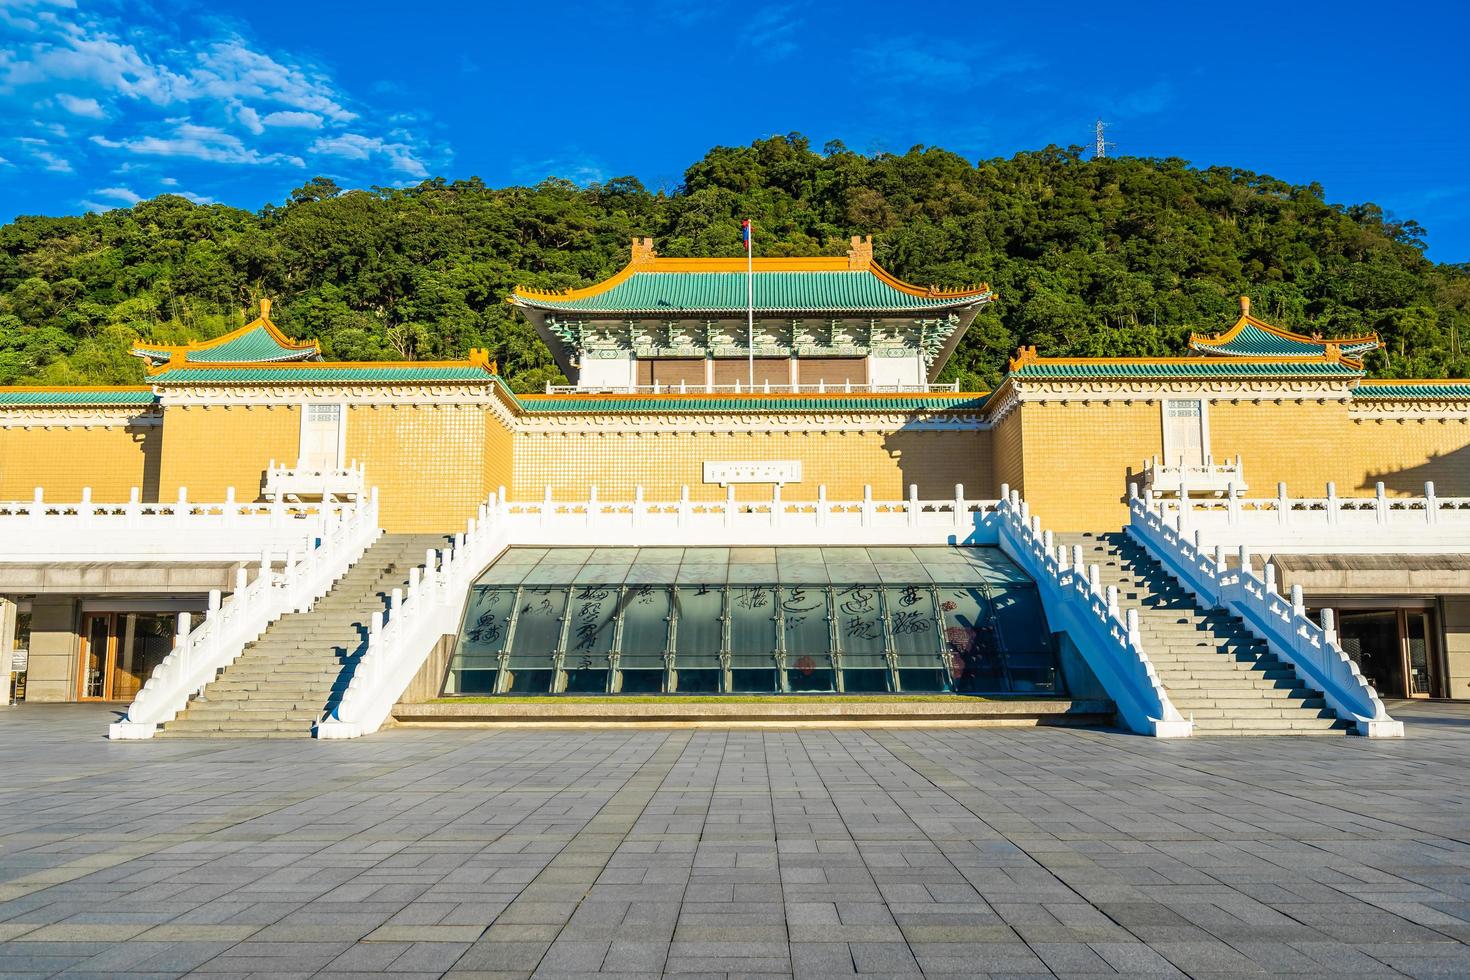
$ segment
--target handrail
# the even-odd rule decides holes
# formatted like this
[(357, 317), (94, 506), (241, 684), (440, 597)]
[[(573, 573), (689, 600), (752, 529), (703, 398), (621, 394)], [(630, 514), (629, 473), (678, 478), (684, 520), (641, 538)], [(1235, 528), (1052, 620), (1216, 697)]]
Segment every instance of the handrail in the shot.
[(1102, 587), (1098, 565), (1084, 566), (1081, 547), (1075, 545), (1069, 557), (1065, 544), (1054, 544), (1052, 532), (1042, 530), (1039, 517), (1032, 515), (1019, 493), (1004, 485), (998, 511), (1001, 546), (1036, 581), (1051, 628), (1066, 631), (1113, 700), (1124, 723), (1134, 732), (1164, 738), (1190, 736), (1194, 726), (1173, 705), (1142, 645), (1137, 608), (1120, 611), (1117, 586)]
[(366, 501), (345, 511), (335, 510), (322, 534), (302, 557), (290, 553), (283, 571), (276, 572), (271, 554), (263, 554), (256, 578), (251, 582), (245, 569), (237, 570), (235, 591), (222, 603), (219, 590), (212, 591), (204, 621), (192, 629), (190, 613), (179, 613), (174, 648), (151, 674), (128, 708), (123, 719), (109, 725), (109, 739), (147, 739), (186, 708), (189, 700), (243, 653), (245, 646), (259, 637), (270, 624), (287, 612), (308, 610), (353, 565), (380, 534), (378, 497), (375, 487)]
[(1339, 643), (1329, 616), (1321, 627), (1306, 616), (1301, 586), (1293, 586), (1289, 600), (1278, 593), (1274, 566), (1267, 564), (1259, 576), (1252, 568), (1249, 547), (1240, 546), (1238, 567), (1227, 567), (1224, 546), (1217, 546), (1212, 556), (1186, 537), (1180, 519), (1168, 520), (1151, 502), (1134, 495), (1130, 501), (1131, 518), (1127, 531), (1204, 603), (1226, 610), (1242, 619), (1248, 628), (1267, 641), (1272, 653), (1291, 663), (1306, 682), (1322, 692), (1325, 700), (1344, 720), (1352, 721), (1360, 734), (1376, 737), (1402, 737), (1403, 725), (1390, 717), (1378, 695)]
[(410, 569), (407, 589), (393, 589), (386, 617), (381, 610), (372, 615), (366, 648), (358, 661), (342, 699), (319, 719), (314, 732), (318, 739), (347, 739), (376, 732), (387, 720), (395, 703), (424, 663), (438, 638), (458, 627), (472, 582), (509, 544), (505, 526), (489, 521), (495, 499), (493, 495), (447, 549), (427, 551), (424, 565)]
[(224, 501), (192, 501), (187, 498), (187, 488), (180, 488), (178, 498), (172, 501), (141, 502), (139, 488), (132, 488), (127, 502), (95, 502), (90, 486), (83, 489), (79, 500), (46, 500), (42, 487), (37, 487), (31, 500), (0, 501), (0, 519), (12, 518), (38, 522), (64, 518), (69, 526), (119, 528), (148, 528), (161, 520), (188, 521), (193, 526), (216, 526), (229, 527), (240, 525), (278, 527), (314, 517), (342, 516), (352, 509), (352, 504), (330, 503), (242, 502), (236, 500), (234, 488), (227, 488)]
[(829, 500), (825, 485), (818, 485), (816, 499), (790, 500), (784, 498), (780, 483), (772, 485), (770, 498), (758, 500), (738, 500), (735, 485), (727, 486), (724, 499), (693, 501), (689, 485), (682, 486), (677, 501), (648, 501), (641, 485), (635, 487), (633, 500), (603, 500), (596, 484), (592, 484), (586, 499), (555, 500), (551, 486), (544, 487), (542, 500), (509, 501), (504, 485), (488, 501), (495, 517), (535, 517), (542, 521), (580, 514), (592, 525), (605, 517), (628, 516), (637, 521), (667, 517), (683, 524), (698, 516), (721, 517), (732, 520), (764, 515), (771, 523), (780, 524), (790, 515), (813, 516), (821, 523), (834, 516), (853, 515), (865, 525), (880, 515), (899, 515), (916, 524), (926, 515), (950, 515), (958, 526), (967, 526), (972, 513), (982, 513), (994, 508), (995, 500), (966, 498), (963, 484), (956, 484), (952, 498), (920, 499), (917, 484), (911, 484), (906, 499), (875, 500), (871, 486), (865, 486), (862, 500)]
[(1286, 484), (1278, 483), (1276, 497), (1244, 497), (1233, 484), (1224, 496), (1217, 498), (1161, 499), (1146, 491), (1141, 501), (1149, 510), (1170, 518), (1184, 510), (1193, 518), (1223, 519), (1223, 523), (1230, 526), (1259, 522), (1292, 525), (1303, 524), (1317, 527), (1338, 524), (1344, 517), (1355, 518), (1361, 515), (1369, 519), (1354, 524), (1392, 524), (1405, 526), (1438, 524), (1442, 516), (1453, 516), (1458, 522), (1470, 508), (1470, 497), (1441, 497), (1436, 494), (1434, 482), (1425, 482), (1423, 496), (1407, 497), (1388, 497), (1384, 482), (1376, 482), (1374, 496), (1339, 496), (1334, 483), (1329, 482), (1323, 497), (1293, 497), (1288, 495)]

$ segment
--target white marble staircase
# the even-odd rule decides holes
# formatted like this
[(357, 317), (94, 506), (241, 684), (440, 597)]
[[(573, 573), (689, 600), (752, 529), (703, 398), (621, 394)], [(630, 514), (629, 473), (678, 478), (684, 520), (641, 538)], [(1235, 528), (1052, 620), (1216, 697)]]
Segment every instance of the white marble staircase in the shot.
[(1266, 643), (1246, 628), (1241, 621), (1219, 610), (1199, 609), (1192, 594), (1148, 555), (1145, 549), (1122, 532), (1106, 534), (1058, 534), (1056, 540), (1070, 548), (1081, 546), (1084, 564), (1098, 564), (1102, 587), (1117, 586), (1120, 606), (1138, 608), (1143, 646), (1173, 704), (1185, 718), (1193, 718), (1195, 735), (1328, 735), (1350, 733), (1351, 727), (1326, 706), (1321, 694), (1303, 685), (1292, 666), (1270, 654)]
[(254, 738), (311, 737), (316, 720), (342, 695), (364, 646), (372, 613), (385, 609), (392, 590), (407, 584), (410, 569), (423, 564), (426, 550), (446, 544), (443, 535), (383, 535), (310, 611), (281, 617), (172, 721), (165, 723), (157, 737), (243, 737)]

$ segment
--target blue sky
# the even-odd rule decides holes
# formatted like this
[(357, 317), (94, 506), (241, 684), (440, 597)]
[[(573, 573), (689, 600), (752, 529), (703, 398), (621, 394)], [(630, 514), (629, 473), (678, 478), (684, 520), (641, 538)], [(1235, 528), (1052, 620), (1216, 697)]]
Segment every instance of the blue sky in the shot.
[(1095, 118), (1107, 119), (1115, 152), (1240, 166), (1297, 182), (1320, 181), (1334, 202), (1371, 201), (1427, 227), (1432, 258), (1470, 262), (1470, 95), (1464, 51), (1470, 13), (1457, 4), (1278, 3), (1265, 8), (1204, 4), (790, 2), (588, 3), (299, 2), (217, 0), (208, 8), (169, 1), (0, 0), (0, 219), (121, 206), (165, 191), (255, 209), (320, 173), (346, 186), (397, 185), (434, 175), (506, 185), (556, 175), (583, 182), (632, 173), (653, 187), (676, 185), (684, 168), (714, 144), (743, 144), (770, 133), (804, 132), (817, 147), (836, 137), (855, 150), (902, 152), (917, 143), (939, 145), (976, 159), (1056, 144), (1088, 143)]

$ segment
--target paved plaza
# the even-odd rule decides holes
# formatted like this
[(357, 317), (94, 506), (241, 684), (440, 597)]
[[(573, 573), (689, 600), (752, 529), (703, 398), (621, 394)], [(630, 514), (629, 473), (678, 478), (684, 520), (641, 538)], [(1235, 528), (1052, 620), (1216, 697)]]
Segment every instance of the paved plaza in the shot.
[(781, 729), (395, 730), (357, 741), (190, 741), (110, 743), (100, 738), (110, 711), (82, 705), (0, 710), (0, 977), (342, 976), (386, 972), (396, 977), (907, 976), (1470, 976), (1470, 708), (1417, 704), (1397, 711), (1410, 722), (1408, 738), (1199, 739), (1171, 743), (1100, 730)]

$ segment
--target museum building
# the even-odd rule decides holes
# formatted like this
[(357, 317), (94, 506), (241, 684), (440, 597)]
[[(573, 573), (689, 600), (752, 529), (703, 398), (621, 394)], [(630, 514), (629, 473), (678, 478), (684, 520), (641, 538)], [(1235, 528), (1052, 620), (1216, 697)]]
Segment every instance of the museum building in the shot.
[[(1152, 641), (1148, 621), (1110, 654), (1058, 605), (1074, 571), (1120, 622), (1151, 572), (1125, 561), (1125, 526), (1165, 571), (1174, 567), (1158, 535), (1166, 524), (1180, 553), (1229, 552), (1209, 573), (1259, 569), (1344, 659), (1344, 670), (1383, 697), (1470, 697), (1470, 567), (1455, 552), (1470, 493), (1470, 381), (1367, 379), (1363, 363), (1377, 337), (1312, 337), (1257, 318), (1243, 297), (1237, 322), (1192, 337), (1186, 357), (1053, 358), (1022, 348), (994, 392), (964, 392), (936, 380), (973, 322), (996, 297), (988, 287), (944, 288), (902, 282), (875, 263), (871, 238), (853, 238), (844, 256), (704, 260), (659, 256), (649, 239), (634, 239), (627, 267), (606, 281), (558, 293), (519, 288), (506, 299), (533, 325), (571, 384), (513, 394), (484, 350), (447, 362), (327, 362), (316, 344), (283, 336), (263, 300), (257, 319), (223, 337), (179, 346), (138, 344), (147, 384), (112, 388), (0, 387), (0, 638), (13, 653), (11, 691), (29, 701), (136, 700), (179, 670), (180, 623), (214, 631), (188, 647), (221, 657), (156, 725), (163, 733), (223, 702), (309, 734), (356, 697), (396, 704), (412, 689), (421, 700), (559, 694), (962, 694), (1126, 700), (1165, 654), (1125, 681), (1110, 673)], [(1254, 639), (1210, 633), (1213, 650), (1256, 643), (1266, 677), (1339, 729), (1343, 714), (1265, 626)], [(326, 624), (333, 588), (357, 576), (383, 597)], [(428, 641), (382, 670), (363, 670), (372, 636), (409, 648), (419, 619)], [(1117, 588), (1052, 553), (1061, 541), (1096, 549), (1104, 576), (1119, 565)], [(314, 657), (311, 676), (289, 691), (244, 682)], [(1242, 613), (1191, 575), (1187, 560), (1176, 571), (1202, 604)], [(431, 617), (421, 592), (449, 584), (458, 596)], [(1228, 719), (1234, 698), (1221, 694), (1194, 714)], [(1150, 697), (1174, 718), (1167, 676)], [(1047, 555), (1017, 545), (1044, 526)], [(257, 613), (280, 603), (250, 634), (245, 589)], [(223, 638), (227, 621), (244, 631), (234, 649)], [(231, 731), (223, 715), (200, 730)], [(283, 582), (312, 594), (286, 600)]]

